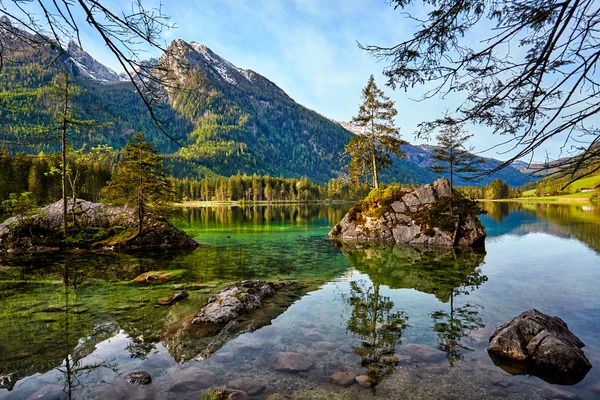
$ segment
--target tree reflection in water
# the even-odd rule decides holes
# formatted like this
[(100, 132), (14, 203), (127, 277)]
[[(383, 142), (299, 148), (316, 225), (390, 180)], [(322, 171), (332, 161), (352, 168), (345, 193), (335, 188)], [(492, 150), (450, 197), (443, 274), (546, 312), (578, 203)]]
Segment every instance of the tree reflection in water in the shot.
[(363, 281), (352, 281), (349, 295), (345, 300), (351, 308), (351, 315), (347, 324), (347, 329), (362, 340), (360, 346), (354, 346), (354, 352), (362, 358), (362, 366), (366, 368), (372, 389), (387, 376), (393, 372), (398, 361), (395, 356), (396, 346), (400, 344), (403, 331), (407, 326), (408, 317), (404, 311), (393, 311), (394, 304), (389, 298), (379, 294), (379, 284), (367, 287)]
[[(78, 334), (74, 335), (77, 337), (71, 337), (71, 327), (75, 326), (80, 323), (79, 319), (80, 313), (78, 309), (77, 294), (77, 285), (82, 282), (82, 270), (76, 267), (70, 267), (65, 263), (63, 267), (64, 272), (63, 276), (62, 293), (58, 294), (63, 298), (63, 318), (58, 320), (58, 329), (62, 330), (64, 339), (61, 346), (64, 359), (62, 365), (56, 368), (64, 377), (63, 390), (69, 400), (74, 398), (73, 391), (76, 387), (82, 385), (82, 378), (87, 375), (100, 368), (106, 368), (110, 369), (117, 374), (116, 364), (106, 361), (90, 363), (82, 360), (94, 351), (96, 342), (88, 343), (85, 340), (81, 341)], [(73, 349), (73, 342), (79, 340), (79, 344)], [(75, 299), (71, 303), (71, 297)]]
[(480, 287), (481, 284), (487, 281), (487, 276), (481, 274), (481, 270), (477, 268), (470, 275), (466, 277), (462, 285), (453, 289), (450, 298), (450, 311), (441, 310), (433, 312), (431, 315), (434, 321), (433, 330), (437, 333), (439, 349), (445, 352), (450, 366), (453, 366), (455, 362), (464, 359), (463, 350), (470, 351), (474, 351), (460, 341), (464, 338), (469, 337), (469, 333), (473, 330), (485, 327), (485, 325), (479, 315), (479, 311), (482, 307), (478, 305), (474, 305), (467, 303), (460, 307), (455, 307), (454, 301), (456, 296), (463, 295), (467, 295), (472, 291)]

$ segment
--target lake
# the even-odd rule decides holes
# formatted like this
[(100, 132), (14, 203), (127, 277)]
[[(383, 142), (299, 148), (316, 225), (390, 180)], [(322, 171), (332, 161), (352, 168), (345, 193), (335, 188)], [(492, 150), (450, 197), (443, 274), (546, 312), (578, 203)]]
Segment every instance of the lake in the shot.
[[(19, 256), (3, 255), (0, 259), (0, 399), (48, 399), (61, 398), (106, 399), (199, 399), (203, 386), (240, 386), (252, 393), (249, 398), (266, 399), (276, 393), (294, 399), (392, 399), (571, 398), (592, 399), (600, 396), (600, 206), (584, 203), (575, 205), (557, 204), (483, 203), (488, 214), (480, 216), (488, 234), (485, 251), (332, 242), (325, 236), (351, 205), (226, 206), (184, 209), (173, 222), (201, 243), (197, 250), (132, 254), (76, 252)], [(575, 385), (551, 384), (536, 376), (512, 374), (518, 371), (496, 365), (485, 349), (495, 328), (531, 307), (562, 319), (586, 345), (583, 349), (594, 368)], [(236, 323), (214, 330), (189, 323), (213, 293), (231, 282), (247, 279), (292, 280), (299, 282), (266, 302), (264, 307)], [(299, 352), (312, 362), (307, 370), (296, 373), (274, 371), (273, 355), (278, 352)], [(340, 366), (368, 376), (375, 386), (368, 390), (356, 384), (343, 388), (328, 381)], [(147, 271), (169, 271), (173, 277), (168, 283), (137, 285), (129, 282)], [(139, 386), (125, 382), (121, 376), (133, 371), (146, 371), (152, 378), (152, 384)], [(186, 289), (190, 297), (169, 307), (157, 307), (156, 300), (182, 289)], [(200, 369), (202, 378), (190, 380)]]

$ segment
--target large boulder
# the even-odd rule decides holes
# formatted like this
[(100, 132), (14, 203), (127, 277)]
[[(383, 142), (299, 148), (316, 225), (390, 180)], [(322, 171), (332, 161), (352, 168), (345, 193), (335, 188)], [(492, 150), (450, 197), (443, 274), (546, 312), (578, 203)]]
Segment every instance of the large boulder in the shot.
[(197, 324), (205, 323), (222, 324), (229, 322), (252, 310), (262, 308), (262, 301), (263, 299), (274, 295), (276, 290), (291, 284), (291, 281), (273, 283), (260, 280), (249, 280), (236, 283), (221, 290), (208, 299), (208, 304), (202, 308), (192, 323)]
[(452, 194), (448, 180), (442, 177), (431, 184), (412, 190), (395, 187), (386, 188), (380, 195), (371, 193), (364, 201), (359, 201), (329, 233), (329, 237), (337, 239), (352, 239), (362, 241), (381, 241), (410, 244), (449, 246), (483, 246), (485, 236), (483, 227), (477, 216), (477, 207), (470, 201), (457, 194), (453, 194), (452, 201), (456, 206), (448, 207)]
[(582, 380), (591, 368), (590, 363), (581, 349), (585, 344), (569, 330), (567, 324), (561, 319), (557, 317), (551, 317), (533, 309), (524, 312), (495, 330), (488, 345), (488, 351), (496, 363), (506, 367), (510, 371), (533, 374), (554, 383), (573, 384)]

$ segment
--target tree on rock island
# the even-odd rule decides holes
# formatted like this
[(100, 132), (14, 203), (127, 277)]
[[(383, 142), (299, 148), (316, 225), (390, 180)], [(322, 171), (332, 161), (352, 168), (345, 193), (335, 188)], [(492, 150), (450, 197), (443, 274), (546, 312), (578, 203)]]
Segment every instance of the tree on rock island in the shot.
[(379, 188), (378, 170), (392, 164), (391, 154), (400, 157), (404, 156), (400, 146), (406, 143), (400, 139), (399, 129), (395, 128), (393, 119), (397, 113), (393, 102), (376, 85), (373, 74), (371, 75), (367, 85), (363, 90), (362, 95), (363, 103), (360, 107), (358, 116), (353, 117), (353, 121), (363, 128), (364, 132), (352, 138), (345, 148), (346, 153), (350, 155), (351, 159), (349, 166), (350, 175), (357, 181), (371, 174), (374, 188)]
[(453, 118), (445, 117), (446, 125), (436, 137), (439, 145), (433, 149), (435, 153), (432, 157), (435, 163), (431, 167), (434, 172), (439, 173), (448, 173), (451, 191), (453, 188), (453, 179), (455, 175), (465, 180), (473, 179), (474, 175), (477, 171), (477, 164), (483, 161), (472, 154), (465, 148), (464, 143), (473, 136), (468, 134), (464, 129), (462, 124), (458, 124)]
[(116, 173), (113, 178), (103, 190), (103, 196), (106, 201), (115, 205), (122, 205), (133, 208), (137, 215), (138, 223), (138, 235), (142, 233), (144, 220), (148, 214), (155, 213), (160, 214), (170, 202), (174, 201), (174, 193), (171, 189), (166, 173), (163, 166), (162, 159), (152, 145), (144, 140), (144, 134), (138, 131), (127, 144), (123, 150), (122, 156)]

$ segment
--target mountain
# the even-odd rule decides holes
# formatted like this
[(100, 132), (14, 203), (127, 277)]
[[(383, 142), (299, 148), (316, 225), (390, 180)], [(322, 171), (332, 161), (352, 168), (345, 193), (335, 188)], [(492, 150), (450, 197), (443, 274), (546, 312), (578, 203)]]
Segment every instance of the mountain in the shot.
[[(53, 64), (58, 52), (50, 47), (33, 49), (25, 44), (12, 47), (10, 56), (0, 72), (0, 84), (7, 95), (0, 100), (7, 107), (0, 107), (0, 140), (11, 143), (11, 152), (22, 151), (32, 153), (57, 151), (59, 144), (51, 138), (32, 133), (26, 126), (52, 123), (53, 105), (48, 100), (53, 77), (67, 66), (72, 73), (73, 81), (80, 89), (74, 96), (74, 104), (81, 113), (81, 119), (93, 119), (103, 124), (72, 136), (75, 147), (85, 143), (91, 146), (103, 143), (120, 149), (136, 131), (143, 131), (165, 157), (174, 175), (180, 177), (200, 177), (207, 174), (230, 175), (241, 173), (293, 177), (307, 176), (318, 183), (343, 174), (344, 163), (339, 155), (351, 134), (337, 124), (297, 103), (274, 83), (254, 71), (238, 68), (202, 45), (175, 39), (160, 58), (144, 63), (159, 75), (169, 68), (165, 77), (170, 83), (164, 87), (165, 99), (157, 111), (160, 120), (166, 122), (165, 129), (185, 147), (181, 148), (167, 138), (154, 124), (132, 84), (94, 59), (72, 42), (69, 46), (69, 57), (61, 57)], [(23, 113), (22, 98), (8, 96), (10, 92), (28, 95), (34, 104)]]
[[(165, 123), (165, 129), (185, 147), (179, 147), (158, 129), (135, 90), (124, 74), (119, 74), (97, 61), (72, 41), (67, 48), (69, 56), (61, 55), (51, 46), (33, 48), (23, 43), (13, 43), (5, 51), (5, 63), (0, 71), (0, 86), (4, 91), (0, 100), (0, 140), (11, 144), (10, 150), (32, 153), (58, 151), (59, 145), (54, 136), (40, 134), (34, 127), (52, 123), (56, 102), (50, 89), (53, 78), (67, 67), (78, 89), (73, 95), (74, 105), (80, 112), (81, 119), (94, 119), (97, 123), (95, 127), (71, 134), (73, 146), (107, 144), (117, 149), (122, 148), (135, 132), (142, 131), (164, 156), (170, 170), (175, 177), (201, 177), (206, 175), (267, 174), (274, 176), (296, 177), (307, 176), (313, 181), (324, 182), (331, 178), (343, 176), (346, 161), (342, 155), (344, 148), (356, 127), (351, 124), (337, 123), (297, 103), (272, 81), (254, 71), (237, 67), (203, 45), (178, 39), (173, 41), (162, 56), (140, 63), (146, 69), (151, 69), (166, 84), (156, 89), (164, 94), (163, 102), (156, 110), (158, 118)], [(436, 176), (427, 168), (428, 148), (420, 146), (407, 146), (405, 150), (409, 156), (407, 160), (396, 160), (394, 167), (383, 174), (384, 180), (409, 183), (432, 182)], [(526, 181), (523, 174), (518, 173), (505, 179), (513, 186)]]

